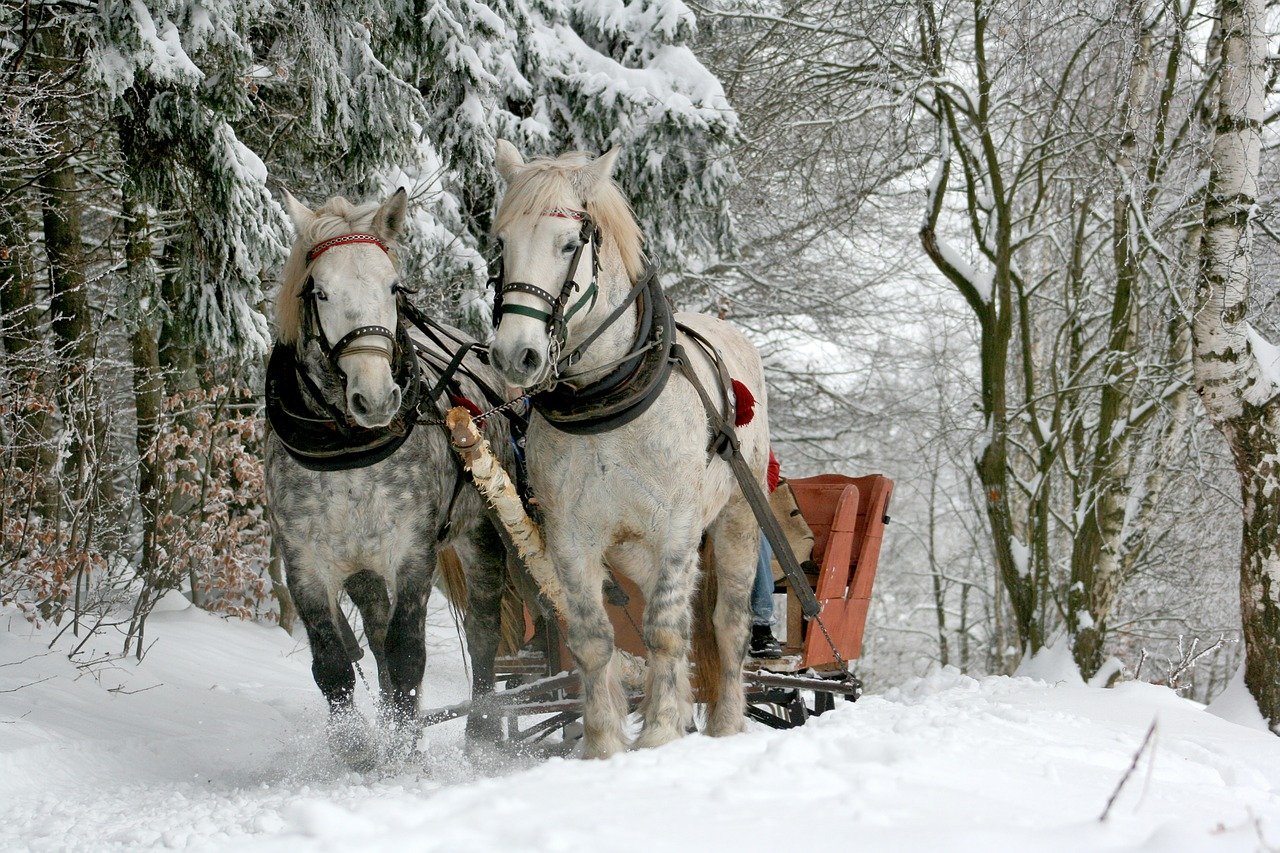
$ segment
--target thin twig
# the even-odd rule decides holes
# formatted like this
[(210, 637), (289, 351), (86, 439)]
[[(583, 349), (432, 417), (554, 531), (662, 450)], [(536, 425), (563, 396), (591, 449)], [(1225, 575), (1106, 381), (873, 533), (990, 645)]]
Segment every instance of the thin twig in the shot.
[(1140, 746), (1134, 755), (1130, 765), (1120, 780), (1107, 802), (1103, 812), (1099, 818), (1099, 822), (1105, 822), (1122, 789), (1135, 770), (1142, 756), (1152, 739), (1157, 729), (1158, 720), (1153, 719)]
[(14, 693), (26, 688), (34, 686), (47, 681), (52, 680), (55, 676), (49, 676), (24, 684), (14, 688), (4, 689), (0, 689), (0, 694)]

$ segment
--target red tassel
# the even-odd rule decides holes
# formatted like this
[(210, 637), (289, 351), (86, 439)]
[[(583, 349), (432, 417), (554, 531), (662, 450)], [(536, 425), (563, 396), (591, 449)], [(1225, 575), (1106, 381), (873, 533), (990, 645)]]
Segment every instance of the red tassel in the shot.
[(733, 378), (732, 383), (735, 401), (735, 426), (740, 427), (749, 424), (754, 416), (755, 398), (747, 387), (739, 380)]
[[(481, 414), (481, 410), (477, 404), (464, 396), (457, 394), (449, 393), (449, 399), (454, 406), (460, 406), (466, 410), (474, 418)], [(483, 427), (483, 421), (479, 421), (478, 425)]]

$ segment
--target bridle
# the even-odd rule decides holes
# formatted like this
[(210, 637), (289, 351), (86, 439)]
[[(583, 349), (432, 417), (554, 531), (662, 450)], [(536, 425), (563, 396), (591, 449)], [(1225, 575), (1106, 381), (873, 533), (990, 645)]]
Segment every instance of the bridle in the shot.
[[(589, 214), (584, 211), (565, 209), (545, 210), (542, 215), (579, 221), (581, 226), (579, 243), (573, 254), (558, 294), (553, 294), (531, 283), (519, 281), (506, 282), (503, 264), (499, 262), (497, 275), (489, 280), (494, 292), (492, 324), (496, 330), (504, 313), (518, 314), (544, 322), (547, 327), (549, 341), (550, 381), (554, 382), (565, 364), (561, 364), (560, 354), (566, 345), (568, 323), (580, 310), (593, 308), (598, 297), (600, 234)], [(591, 279), (579, 298), (570, 305), (569, 301), (579, 287), (576, 277), (583, 250), (587, 245), (591, 246)], [(506, 304), (505, 298), (508, 293), (524, 293), (543, 301), (550, 310), (515, 304)]]
[[(366, 354), (375, 354), (387, 359), (393, 366), (397, 361), (399, 345), (395, 331), (379, 325), (365, 325), (356, 327), (343, 336), (336, 344), (330, 345), (320, 322), (314, 279), (309, 277), (298, 297), (303, 300), (305, 312), (304, 340), (315, 340), (335, 373), (345, 382), (347, 378), (338, 361), (343, 355)], [(322, 241), (308, 251), (306, 258), (308, 266), (330, 249), (351, 244), (364, 243), (375, 245), (390, 255), (388, 245), (376, 235), (365, 233), (349, 233)], [(391, 345), (387, 348), (364, 343), (356, 343), (360, 338), (377, 337), (385, 338)], [(399, 295), (408, 290), (398, 285), (395, 290), (399, 310)]]

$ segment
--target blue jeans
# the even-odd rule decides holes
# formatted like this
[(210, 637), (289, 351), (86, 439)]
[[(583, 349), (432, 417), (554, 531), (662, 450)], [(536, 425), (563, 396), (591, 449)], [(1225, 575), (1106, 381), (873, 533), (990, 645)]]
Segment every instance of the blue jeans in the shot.
[(751, 595), (751, 608), (754, 625), (772, 625), (774, 618), (773, 594), (774, 582), (771, 565), (772, 551), (770, 544), (762, 533), (760, 537), (760, 543), (756, 576)]

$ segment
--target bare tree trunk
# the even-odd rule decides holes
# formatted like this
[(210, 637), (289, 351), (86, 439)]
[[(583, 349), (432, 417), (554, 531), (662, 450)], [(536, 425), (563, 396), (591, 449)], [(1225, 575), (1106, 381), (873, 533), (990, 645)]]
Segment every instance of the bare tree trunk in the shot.
[(1245, 641), (1245, 682), (1274, 733), (1280, 733), (1280, 406), (1276, 364), (1259, 362), (1259, 347), (1274, 352), (1249, 326), (1245, 318), (1253, 269), (1252, 225), (1260, 171), (1261, 125), (1267, 84), (1265, 18), (1265, 0), (1221, 0), (1219, 24), (1222, 57), (1208, 194), (1206, 204), (1193, 335), (1195, 386), (1213, 423), (1227, 439), (1239, 475), (1243, 507), (1240, 571), (1241, 614)]
[(939, 661), (944, 666), (950, 663), (949, 647), (947, 634), (946, 589), (937, 558), (937, 539), (936, 535), (937, 517), (937, 490), (939, 459), (936, 452), (930, 475), (930, 484), (928, 506), (927, 535), (927, 552), (931, 578), (938, 637)]
[(29, 484), (41, 492), (34, 497), (48, 519), (57, 511), (57, 503), (49, 484), (49, 476), (56, 461), (50, 441), (51, 421), (42, 400), (52, 398), (51, 373), (39, 357), (41, 341), (40, 314), (36, 298), (34, 262), (30, 240), (31, 223), (28, 213), (26, 193), (12, 187), (14, 203), (0, 217), (0, 314), (3, 318), (2, 337), (8, 364), (13, 367), (14, 405), (20, 413), (17, 433), (11, 438), (16, 444), (15, 463)]
[[(1100, 396), (1096, 446), (1088, 484), (1081, 498), (1087, 508), (1073, 546), (1071, 583), (1067, 595), (1067, 628), (1072, 637), (1073, 655), (1084, 677), (1089, 678), (1102, 666), (1107, 622), (1122, 580), (1121, 543), (1129, 494), (1129, 478), (1132, 462), (1130, 415), (1137, 370), (1134, 355), (1142, 274), (1136, 216), (1141, 215), (1136, 162), (1137, 133), (1150, 77), (1151, 35), (1146, 31), (1137, 32), (1125, 99), (1121, 113), (1121, 141), (1116, 164), (1119, 182), (1113, 201), (1113, 231), (1111, 238), (1116, 281), (1109, 318), (1105, 360), (1105, 379)], [(1138, 28), (1145, 15), (1145, 3), (1138, 0), (1130, 4), (1130, 17)]]
[(138, 312), (130, 338), (133, 367), (133, 386), (136, 416), (135, 444), (138, 456), (137, 486), (143, 533), (139, 574), (148, 584), (157, 572), (157, 525), (163, 511), (163, 489), (155, 446), (163, 405), (163, 378), (160, 366), (155, 305), (156, 295), (155, 269), (151, 259), (152, 248), (146, 211), (137, 198), (131, 181), (126, 181), (122, 194), (122, 215), (126, 230), (125, 262), (130, 291), (137, 303)]
[[(966, 144), (949, 92), (937, 87), (934, 100), (942, 151), (937, 175), (926, 202), (926, 219), (919, 232), (923, 250), (940, 272), (954, 284), (974, 313), (980, 328), (981, 408), (987, 430), (986, 442), (975, 462), (983, 492), (997, 572), (1009, 595), (1019, 641), (1024, 651), (1037, 652), (1045, 642), (1045, 627), (1040, 617), (1040, 594), (1046, 578), (1037, 576), (1029, 559), (1015, 557), (1015, 527), (1009, 478), (1009, 409), (1008, 368), (1013, 329), (1012, 213), (997, 144), (990, 130), (992, 83), (986, 55), (986, 33), (989, 11), (981, 0), (973, 0), (974, 54), (979, 99), (972, 119), (977, 137), (973, 157), (980, 159), (992, 209), (981, 237), (991, 246), (990, 259), (993, 268), (989, 289), (985, 292), (960, 269), (940, 244), (936, 229), (950, 178), (952, 142), (958, 150)], [(931, 4), (923, 4), (920, 11), (921, 50), (924, 61), (940, 80), (945, 76), (940, 53), (940, 37)], [(970, 168), (965, 168), (966, 180), (975, 180)]]

